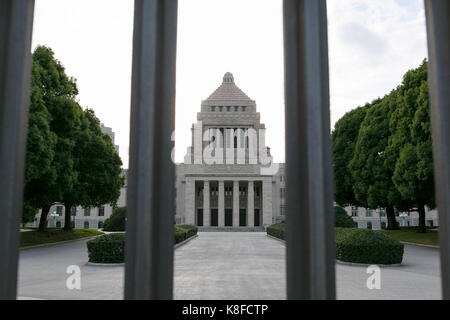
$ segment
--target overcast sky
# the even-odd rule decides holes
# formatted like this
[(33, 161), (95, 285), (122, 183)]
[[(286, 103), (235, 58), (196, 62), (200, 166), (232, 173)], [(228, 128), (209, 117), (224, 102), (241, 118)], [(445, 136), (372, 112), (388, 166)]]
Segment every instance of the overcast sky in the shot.
[[(176, 121), (176, 159), (181, 162), (191, 140), (190, 129), (200, 108), (200, 103), (221, 84), (224, 73), (228, 71), (233, 73), (236, 84), (254, 100), (261, 115), (262, 122), (266, 124), (266, 141), (276, 162), (284, 162), (284, 82), (282, 36), (282, 0), (179, 0), (178, 21)], [(33, 37), (33, 49), (38, 45), (49, 45), (66, 68), (67, 74), (77, 79), (80, 93), (78, 97), (81, 106), (93, 108), (101, 121), (115, 131), (124, 167), (128, 168), (129, 124), (133, 12), (133, 0), (36, 0)], [(401, 82), (402, 76), (408, 69), (416, 67), (427, 57), (425, 24), (423, 0), (328, 0), (331, 116), (331, 127), (346, 112), (387, 93)]]

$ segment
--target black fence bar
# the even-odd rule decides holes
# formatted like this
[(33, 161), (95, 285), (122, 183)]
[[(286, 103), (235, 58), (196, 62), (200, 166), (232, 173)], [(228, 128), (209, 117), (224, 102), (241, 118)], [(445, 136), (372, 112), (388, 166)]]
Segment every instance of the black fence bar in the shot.
[(20, 234), (19, 230), (22, 213), (24, 168), (26, 140), (26, 132), (28, 115), (31, 66), (31, 41), (34, 4), (34, 0), (0, 0), (0, 299), (16, 299), (18, 257)]
[(287, 299), (335, 299), (335, 260), (333, 199), (329, 102), (329, 83), (326, 0), (284, 0), (283, 8), (284, 22), (285, 86), (285, 96), (286, 110), (285, 114), (286, 136), (287, 218)]
[(442, 290), (444, 299), (450, 299), (450, 219), (450, 98), (450, 1), (446, 0), (426, 0), (425, 4), (427, 25), (429, 58), (428, 71), (433, 142), (433, 150), (437, 206), (439, 214), (439, 235), (441, 268)]
[(177, 0), (135, 0), (134, 21), (131, 113), (130, 126), (130, 154), (127, 199), (127, 228), (125, 280), (125, 299), (171, 299), (173, 294), (174, 200), (174, 166), (171, 155), (174, 143), (171, 139), (175, 121), (175, 74), (177, 15)]

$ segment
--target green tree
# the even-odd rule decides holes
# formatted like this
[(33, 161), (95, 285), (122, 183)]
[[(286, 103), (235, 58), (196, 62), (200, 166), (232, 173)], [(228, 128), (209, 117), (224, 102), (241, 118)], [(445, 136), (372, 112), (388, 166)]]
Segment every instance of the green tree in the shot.
[(83, 113), (81, 129), (75, 138), (74, 167), (76, 174), (76, 180), (72, 188), (63, 194), (62, 202), (65, 204), (65, 230), (71, 230), (70, 216), (71, 208), (78, 205), (86, 207), (95, 207), (110, 203), (114, 206), (120, 194), (120, 190), (124, 183), (124, 179), (121, 174), (122, 172), (122, 162), (109, 136), (101, 132), (100, 123), (93, 110), (87, 108)]
[(354, 205), (361, 206), (365, 205), (356, 199), (353, 188), (354, 182), (349, 166), (350, 161), (353, 159), (355, 149), (355, 145), (358, 137), (360, 127), (365, 117), (367, 109), (371, 106), (368, 103), (366, 106), (357, 108), (347, 113), (340, 119), (336, 122), (334, 131), (332, 132), (333, 150), (334, 185), (335, 199), (336, 203), (342, 206)]
[(33, 55), (32, 64), (32, 70), (30, 92), (30, 103), (28, 124), (25, 171), (24, 186), (24, 200), (22, 222), (25, 223), (33, 221), (39, 209), (44, 207), (51, 201), (52, 195), (47, 192), (47, 187), (55, 182), (56, 178), (56, 172), (52, 164), (55, 156), (55, 150), (57, 139), (56, 135), (50, 129), (51, 116), (46, 106), (44, 98), (46, 91), (43, 81), (46, 72), (40, 62), (40, 57), (47, 51), (38, 47)]
[[(79, 124), (79, 116), (82, 110), (77, 110), (74, 99), (78, 92), (75, 80), (67, 76), (61, 63), (55, 59), (53, 51), (49, 48), (42, 46), (38, 46), (33, 53), (33, 63), (31, 103), (30, 107), (30, 122), (34, 117), (34, 112), (31, 108), (33, 104), (33, 99), (41, 104), (40, 108), (47, 111), (40, 113), (44, 114), (48, 127), (45, 135), (41, 135), (43, 140), (48, 144), (53, 146), (47, 148), (48, 160), (50, 164), (48, 170), (40, 169), (41, 163), (37, 158), (32, 156), (28, 157), (33, 151), (33, 129), (28, 135), (27, 158), (27, 167), (26, 172), (33, 172), (33, 166), (40, 177), (26, 181), (25, 194), (25, 201), (34, 207), (42, 209), (39, 227), (39, 231), (45, 231), (50, 207), (55, 201), (61, 201), (63, 190), (72, 187), (75, 178), (72, 155), (73, 143), (70, 136)], [(32, 128), (33, 122), (28, 124)]]
[(431, 208), (435, 207), (434, 177), (433, 164), (431, 131), (427, 76), (426, 70), (426, 61), (417, 69), (409, 71), (405, 76), (402, 93), (402, 102), (398, 107), (403, 116), (398, 122), (402, 124), (396, 126), (396, 130), (392, 137), (393, 144), (400, 150), (395, 165), (393, 180), (397, 188), (401, 193), (403, 198), (414, 203), (419, 213), (419, 232), (426, 232), (425, 215), (425, 205)]
[(396, 106), (397, 91), (393, 91), (381, 100), (377, 100), (373, 102), (371, 107), (367, 111), (366, 117), (361, 125), (355, 148), (354, 156), (350, 163), (350, 167), (354, 181), (354, 191), (357, 200), (368, 205), (371, 208), (386, 207), (386, 213), (388, 221), (388, 229), (398, 229), (398, 224), (395, 217), (394, 206), (401, 204), (401, 196), (393, 183), (392, 178), (394, 168), (387, 165), (385, 151), (388, 144), (388, 139), (390, 134), (389, 127), (389, 119)]

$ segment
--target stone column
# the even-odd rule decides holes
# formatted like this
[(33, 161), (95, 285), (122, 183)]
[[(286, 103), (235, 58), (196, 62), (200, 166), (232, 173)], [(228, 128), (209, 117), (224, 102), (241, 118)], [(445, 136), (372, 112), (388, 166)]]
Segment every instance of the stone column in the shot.
[(225, 219), (225, 207), (224, 188), (224, 181), (219, 181), (219, 185), (218, 192), (219, 190), (218, 203), (218, 226), (220, 227), (224, 227)]
[(233, 181), (233, 227), (239, 227), (239, 215), (240, 217), (239, 210), (239, 181)]
[(206, 228), (210, 226), (210, 215), (211, 217), (210, 210), (210, 185), (209, 181), (205, 180), (204, 182), (203, 197), (203, 224)]
[(264, 226), (268, 226), (272, 224), (272, 183), (271, 178), (270, 178), (263, 181), (262, 186), (263, 209), (262, 220), (262, 225)]
[(185, 189), (185, 223), (191, 225), (195, 225), (195, 180), (188, 178), (186, 178)]
[(254, 183), (253, 181), (249, 181), (248, 184), (247, 197), (248, 201), (247, 208), (247, 226), (250, 227), (254, 227)]

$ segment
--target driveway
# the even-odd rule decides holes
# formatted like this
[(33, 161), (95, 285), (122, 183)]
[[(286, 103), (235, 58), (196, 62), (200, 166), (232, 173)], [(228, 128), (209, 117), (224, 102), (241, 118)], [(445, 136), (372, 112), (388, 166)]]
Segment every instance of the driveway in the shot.
[[(201, 232), (198, 237), (175, 251), (174, 299), (285, 299), (285, 247), (283, 243), (267, 237), (265, 233)], [(102, 267), (85, 265), (88, 259), (85, 240), (43, 248), (24, 250), (20, 252), (18, 296), (24, 298), (57, 299), (123, 299), (124, 266)], [(381, 290), (368, 290), (365, 283), (369, 275), (365, 267), (341, 265), (336, 265), (337, 291), (338, 299), (441, 299), (439, 271), (439, 253), (437, 249), (406, 245), (403, 265), (399, 267), (381, 268)], [(66, 281), (69, 276), (66, 272), (68, 265), (78, 265), (81, 270), (81, 290), (67, 290)]]

